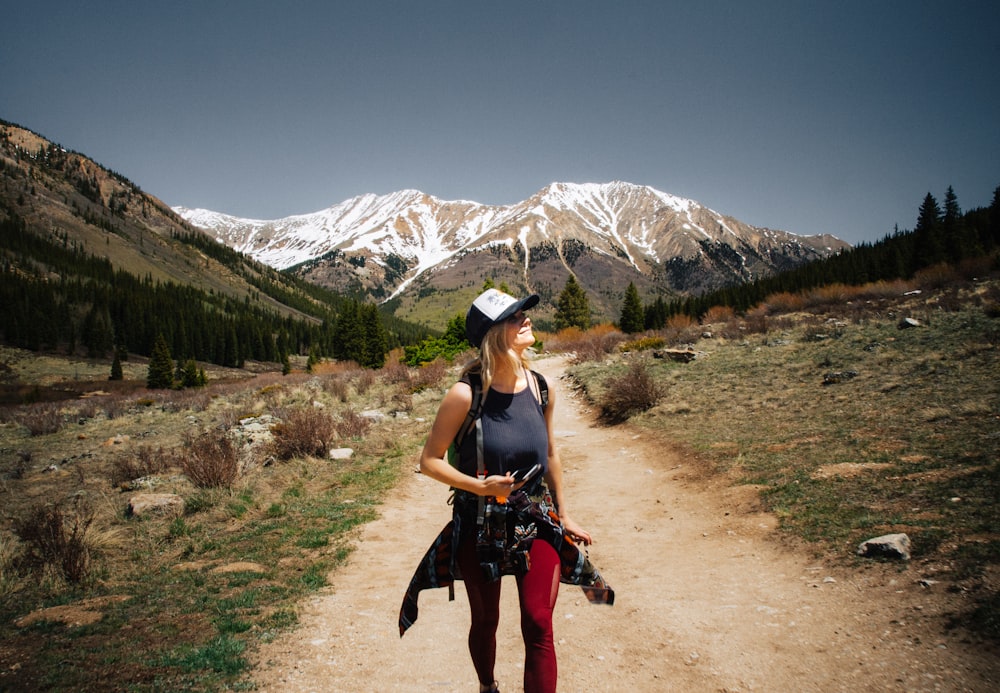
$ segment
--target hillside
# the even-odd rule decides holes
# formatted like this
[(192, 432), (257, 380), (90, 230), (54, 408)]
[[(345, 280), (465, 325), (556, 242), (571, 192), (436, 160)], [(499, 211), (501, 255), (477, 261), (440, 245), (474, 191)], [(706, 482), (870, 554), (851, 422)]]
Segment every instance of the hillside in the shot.
[[(149, 355), (157, 333), (164, 333), (176, 357), (190, 357), (227, 365), (241, 365), (246, 359), (276, 361), (288, 354), (315, 352), (330, 356), (336, 348), (332, 324), (355, 303), (283, 273), (219, 244), (188, 224), (157, 198), (144, 192), (125, 177), (22, 127), (0, 121), (0, 257), (3, 261), (2, 294), (6, 307), (0, 331), (4, 343), (34, 349), (84, 350), (92, 356), (106, 356), (114, 349)], [(424, 333), (421, 329), (382, 318), (388, 329), (387, 348)]]

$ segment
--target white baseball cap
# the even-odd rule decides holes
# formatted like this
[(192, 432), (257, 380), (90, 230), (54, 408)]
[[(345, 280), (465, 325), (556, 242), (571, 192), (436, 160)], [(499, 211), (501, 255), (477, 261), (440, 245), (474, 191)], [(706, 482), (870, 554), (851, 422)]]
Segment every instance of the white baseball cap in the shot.
[(522, 299), (518, 299), (496, 289), (488, 289), (478, 296), (472, 304), (466, 317), (466, 338), (473, 346), (478, 348), (490, 328), (512, 316), (519, 311), (529, 309), (538, 304), (540, 298), (536, 293)]

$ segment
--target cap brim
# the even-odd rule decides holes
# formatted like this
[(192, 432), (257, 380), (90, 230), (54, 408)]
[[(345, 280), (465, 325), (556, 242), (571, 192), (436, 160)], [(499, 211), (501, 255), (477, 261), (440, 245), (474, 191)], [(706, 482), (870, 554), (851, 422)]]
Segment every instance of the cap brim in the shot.
[(523, 299), (519, 300), (512, 304), (496, 318), (493, 324), (497, 324), (512, 316), (519, 311), (523, 310), (527, 310), (533, 307), (539, 303), (540, 299), (538, 294), (533, 294)]

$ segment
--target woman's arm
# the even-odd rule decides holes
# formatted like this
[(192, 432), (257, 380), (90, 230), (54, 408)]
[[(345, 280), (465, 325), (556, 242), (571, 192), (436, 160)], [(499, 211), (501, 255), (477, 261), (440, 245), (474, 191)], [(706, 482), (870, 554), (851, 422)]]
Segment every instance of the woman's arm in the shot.
[(472, 389), (467, 383), (457, 382), (449, 389), (442, 401), (420, 457), (420, 471), (427, 476), (456, 488), (478, 495), (489, 496), (510, 496), (514, 482), (509, 474), (504, 476), (494, 475), (481, 480), (463, 473), (451, 465), (446, 458), (448, 449), (463, 423), (472, 404)]
[(584, 530), (570, 517), (565, 500), (563, 485), (561, 461), (555, 441), (553, 419), (554, 421), (555, 396), (554, 391), (550, 387), (548, 404), (545, 410), (545, 415), (548, 438), (548, 469), (545, 476), (546, 482), (551, 492), (566, 534), (573, 540), (588, 545), (593, 542), (590, 534)]

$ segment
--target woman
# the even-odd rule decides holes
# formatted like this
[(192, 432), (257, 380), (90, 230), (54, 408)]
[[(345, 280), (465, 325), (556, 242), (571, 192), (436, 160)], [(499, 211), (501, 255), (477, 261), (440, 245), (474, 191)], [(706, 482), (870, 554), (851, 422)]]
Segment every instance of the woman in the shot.
[[(561, 581), (581, 585), (592, 602), (613, 603), (614, 594), (574, 542), (589, 546), (592, 537), (570, 517), (563, 487), (562, 468), (552, 432), (554, 402), (550, 396), (545, 404), (545, 380), (529, 369), (524, 352), (535, 343), (530, 319), (523, 312), (539, 303), (537, 294), (518, 300), (492, 288), (476, 298), (466, 317), (466, 337), (481, 353), (445, 395), (420, 458), (421, 472), (455, 489), (453, 519), (431, 547), (411, 583), (400, 614), (400, 635), (417, 619), (416, 596), (423, 587), (451, 586), (454, 579), (464, 579), (472, 616), (468, 644), (482, 692), (497, 690), (494, 674), (501, 576), (510, 573), (517, 577), (525, 653), (524, 690), (528, 693), (556, 691), (557, 669), (551, 617)], [(475, 387), (481, 387), (484, 399), (474, 430), (461, 441), (456, 467), (448, 461), (448, 450), (473, 407)], [(538, 465), (542, 473), (522, 481), (520, 475)]]

